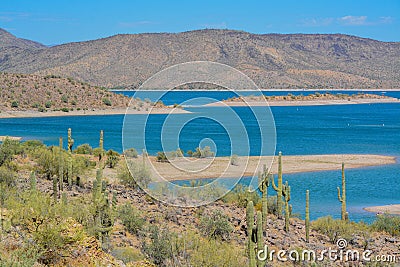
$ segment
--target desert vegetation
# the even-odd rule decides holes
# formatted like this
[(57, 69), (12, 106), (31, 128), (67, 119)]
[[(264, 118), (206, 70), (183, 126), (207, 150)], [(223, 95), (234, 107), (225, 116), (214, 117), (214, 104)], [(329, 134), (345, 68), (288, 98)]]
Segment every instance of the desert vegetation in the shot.
[[(369, 249), (376, 253), (395, 254), (398, 250), (400, 218), (384, 214), (377, 217), (376, 222), (369, 224), (353, 222), (344, 205), (345, 217), (341, 219), (325, 217), (309, 222), (312, 191), (304, 192), (306, 200), (306, 219), (302, 221), (290, 205), (290, 193), (293, 189), (284, 179), (284, 167), (279, 153), (278, 160), (279, 165), (276, 177), (266, 167), (258, 174), (260, 189), (252, 192), (245, 185), (238, 185), (220, 200), (209, 205), (195, 208), (183, 208), (166, 205), (144, 193), (137, 183), (148, 185), (151, 181), (151, 175), (145, 162), (139, 158), (148, 155), (144, 151), (140, 156), (135, 149), (128, 149), (121, 155), (115, 151), (104, 149), (104, 133), (100, 131), (98, 147), (92, 148), (88, 144), (76, 145), (79, 140), (74, 140), (73, 131), (69, 129), (66, 140), (60, 138), (58, 146), (47, 146), (39, 141), (22, 142), (6, 138), (0, 145), (0, 255), (1, 266), (254, 266), (275, 265), (279, 262), (255, 258), (259, 249), (295, 249), (299, 251), (310, 248), (320, 251), (334, 245), (339, 238), (347, 238), (350, 247), (358, 250)], [(340, 193), (341, 206), (346, 202), (345, 181), (345, 171), (343, 165)], [(124, 156), (139, 159), (129, 171)], [(268, 194), (270, 186), (277, 193), (273, 197)], [(296, 261), (288, 261), (282, 265), (293, 265)], [(187, 186), (198, 186), (199, 182), (194, 182)], [(335, 266), (342, 262), (334, 262)]]

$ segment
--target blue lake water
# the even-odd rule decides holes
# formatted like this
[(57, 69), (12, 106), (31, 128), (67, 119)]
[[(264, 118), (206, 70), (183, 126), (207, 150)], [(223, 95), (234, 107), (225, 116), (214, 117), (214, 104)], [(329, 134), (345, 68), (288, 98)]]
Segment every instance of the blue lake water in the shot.
[[(275, 122), (277, 137), (277, 150), (287, 155), (292, 155), (350, 153), (379, 154), (400, 156), (400, 104), (364, 104), (362, 105), (302, 106), (294, 107), (271, 107)], [(59, 117), (0, 119), (0, 135), (20, 136), (26, 139), (38, 139), (49, 145), (57, 145), (59, 136), (66, 138), (68, 127), (72, 128), (76, 146), (87, 142), (94, 147), (98, 147), (98, 136), (101, 129), (105, 130), (105, 148), (122, 151), (122, 131), (123, 115), (109, 115), (107, 116), (81, 116)], [(400, 203), (400, 164), (393, 165), (346, 170), (348, 207), (351, 219), (370, 221), (375, 215), (362, 210), (364, 206)], [(292, 203), (294, 212), (304, 214), (305, 190), (310, 189), (311, 212), (312, 218), (330, 214), (337, 218), (340, 214), (340, 204), (337, 199), (336, 187), (341, 185), (341, 171), (318, 172), (284, 175), (284, 179), (289, 181), (292, 187)], [(217, 154), (222, 156), (230, 153), (230, 141), (220, 124), (198, 119), (189, 124), (181, 131), (179, 145), (184, 151), (195, 148), (203, 138), (211, 138), (218, 148)], [(166, 115), (150, 115), (146, 136), (146, 149), (151, 155), (161, 150), (160, 131)], [(248, 108), (233, 108), (245, 125), (250, 137), (250, 153), (254, 155), (260, 153), (259, 145), (260, 133), (255, 126), (257, 122)], [(202, 92), (176, 92), (162, 101), (167, 104), (180, 103), (193, 97), (209, 96), (220, 100), (227, 98), (226, 92), (216, 91), (206, 95)], [(193, 112), (202, 112), (202, 108), (189, 108)], [(400, 92), (390, 92), (391, 96), (400, 97)], [(142, 149), (139, 143), (135, 148)], [(269, 193), (274, 194), (272, 189)], [(145, 115), (134, 115), (139, 117)]]

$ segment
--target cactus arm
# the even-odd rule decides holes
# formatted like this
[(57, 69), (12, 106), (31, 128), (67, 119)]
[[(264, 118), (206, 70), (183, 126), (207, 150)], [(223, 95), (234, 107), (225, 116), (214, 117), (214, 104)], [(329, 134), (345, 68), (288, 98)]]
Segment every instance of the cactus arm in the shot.
[(271, 183), (273, 188), (277, 193), (279, 190), (279, 189), (276, 185), (274, 181), (274, 179), (275, 178), (271, 177)]
[(338, 196), (338, 200), (341, 202), (343, 202), (343, 200), (340, 193), (340, 189), (341, 188), (337, 187)]

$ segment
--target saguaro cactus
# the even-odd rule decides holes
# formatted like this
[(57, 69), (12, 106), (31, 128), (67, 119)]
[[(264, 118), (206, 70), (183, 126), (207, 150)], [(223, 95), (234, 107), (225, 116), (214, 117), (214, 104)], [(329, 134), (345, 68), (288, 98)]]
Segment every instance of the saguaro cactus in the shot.
[(62, 190), (63, 192), (63, 160), (62, 156), (63, 148), (63, 140), (61, 136), (59, 139), (59, 159), (58, 157), (59, 163), (59, 186), (60, 194)]
[(283, 184), (282, 181), (282, 154), (283, 153), (279, 152), (278, 161), (278, 186), (275, 185), (274, 179), (270, 179), (272, 180), (272, 185), (273, 189), (277, 192), (277, 212), (278, 218), (282, 218), (282, 208), (283, 204), (282, 197), (283, 194), (282, 189)]
[(68, 130), (68, 163), (67, 161), (68, 167), (67, 171), (68, 189), (70, 190), (72, 189), (73, 177), (73, 173), (72, 168), (73, 170), (72, 159), (72, 149), (74, 142), (74, 141), (72, 138), (72, 131), (70, 127)]
[(260, 190), (262, 193), (262, 200), (261, 198), (262, 206), (262, 224), (264, 231), (266, 228), (268, 212), (268, 188), (270, 185), (270, 180), (271, 178), (269, 173), (267, 169), (265, 164), (263, 167), (263, 173), (259, 172), (260, 186)]
[(254, 205), (252, 201), (247, 202), (246, 215), (247, 230), (248, 242), (248, 251), (249, 263), (249, 267), (256, 267), (256, 262), (255, 245), (253, 236), (254, 228)]
[(57, 176), (54, 175), (53, 178), (53, 197), (55, 202), (57, 201), (58, 197), (58, 180)]
[[(257, 213), (257, 224), (256, 222), (257, 228), (256, 227), (257, 235), (257, 254), (256, 252), (257, 262), (259, 267), (263, 266), (264, 260), (260, 259), (258, 256), (258, 251), (263, 250), (264, 250), (263, 230), (263, 216), (261, 212), (259, 210)], [(264, 251), (264, 253), (267, 253), (267, 251)]]
[(285, 231), (288, 232), (289, 232), (289, 220), (291, 211), (290, 210), (288, 202), (290, 201), (290, 190), (291, 192), (290, 185), (289, 187), (287, 180), (284, 186), (283, 184), (283, 188), (282, 191), (285, 201)]
[(35, 172), (32, 171), (30, 175), (30, 189), (32, 192), (36, 192), (37, 186), (37, 181), (36, 177)]
[(305, 223), (306, 237), (306, 241), (308, 244), (309, 240), (310, 223), (309, 206), (309, 190), (306, 190), (306, 204), (305, 219)]
[(348, 219), (348, 215), (346, 211), (346, 182), (344, 168), (344, 163), (342, 163), (342, 194), (340, 193), (340, 189), (341, 188), (337, 187), (338, 197), (338, 199), (341, 203), (341, 218), (342, 220), (346, 220)]

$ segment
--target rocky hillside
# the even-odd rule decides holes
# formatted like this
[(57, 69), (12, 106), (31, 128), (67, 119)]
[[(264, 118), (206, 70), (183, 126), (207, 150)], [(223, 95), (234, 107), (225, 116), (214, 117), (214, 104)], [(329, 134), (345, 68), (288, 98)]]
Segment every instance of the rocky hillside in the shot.
[(106, 91), (104, 88), (93, 86), (83, 82), (79, 82), (71, 78), (62, 78), (58, 76), (42, 76), (31, 74), (18, 74), (0, 73), (0, 111), (36, 110), (42, 112), (60, 110), (64, 111), (75, 110), (101, 109), (116, 108), (126, 108), (129, 102), (129, 98), (121, 95)]
[(178, 63), (197, 60), (206, 60), (224, 63), (237, 68), (247, 74), (262, 88), (400, 88), (400, 75), (397, 71), (400, 67), (400, 43), (396, 42), (392, 43), (339, 34), (251, 34), (246, 32), (227, 30), (199, 30), (174, 34), (169, 33), (117, 35), (107, 38), (90, 41), (64, 44), (52, 47), (44, 47), (38, 44), (19, 39), (4, 31), (0, 31), (0, 71), (19, 73), (34, 73), (44, 75), (51, 74), (74, 78), (100, 86), (111, 87), (137, 87), (150, 76), (165, 68)]

